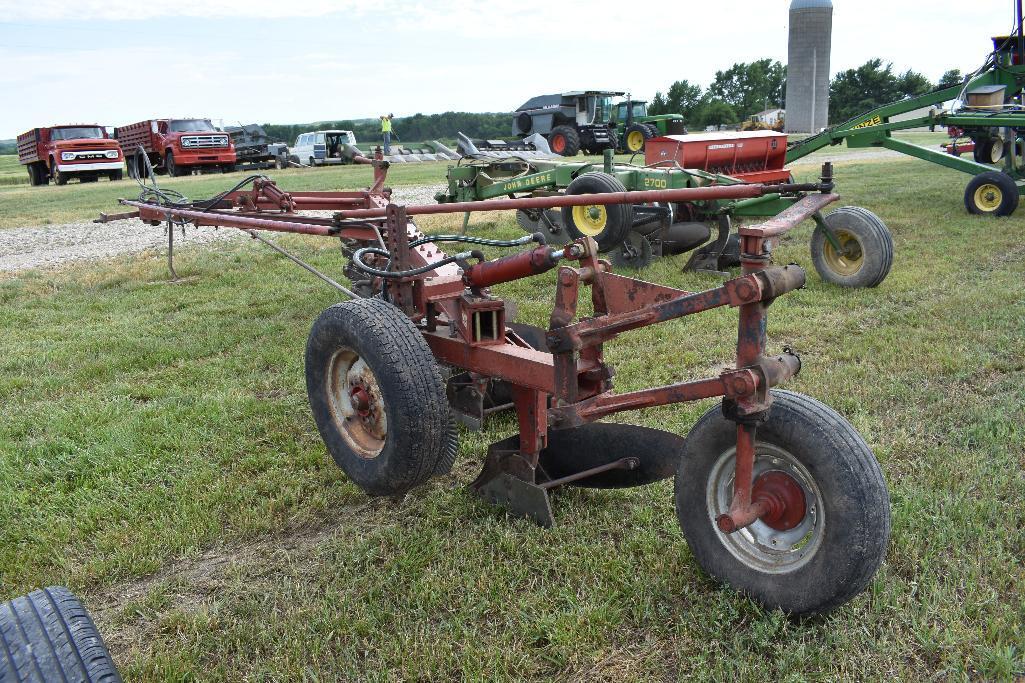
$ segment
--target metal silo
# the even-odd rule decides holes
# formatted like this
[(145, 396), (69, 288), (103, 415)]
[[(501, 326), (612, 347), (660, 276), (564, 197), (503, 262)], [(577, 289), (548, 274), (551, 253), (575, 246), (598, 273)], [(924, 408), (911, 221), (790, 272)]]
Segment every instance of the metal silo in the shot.
[(787, 132), (817, 132), (828, 125), (828, 98), (829, 94), (831, 35), (833, 6), (831, 0), (793, 0), (790, 7), (789, 28), (788, 70), (785, 101), (786, 117), (785, 123)]

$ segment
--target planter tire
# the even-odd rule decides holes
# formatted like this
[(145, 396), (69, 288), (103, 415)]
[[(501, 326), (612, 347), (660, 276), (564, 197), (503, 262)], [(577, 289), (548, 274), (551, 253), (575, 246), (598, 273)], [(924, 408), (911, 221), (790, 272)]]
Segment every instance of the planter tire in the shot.
[[(579, 239), (586, 236), (595, 239), (601, 252), (608, 252), (623, 243), (633, 226), (634, 214), (632, 204), (610, 204), (608, 205), (594, 205), (562, 208), (562, 222), (572, 239)], [(622, 183), (614, 176), (601, 172), (590, 172), (577, 177), (568, 185), (566, 195), (617, 193), (627, 191)]]

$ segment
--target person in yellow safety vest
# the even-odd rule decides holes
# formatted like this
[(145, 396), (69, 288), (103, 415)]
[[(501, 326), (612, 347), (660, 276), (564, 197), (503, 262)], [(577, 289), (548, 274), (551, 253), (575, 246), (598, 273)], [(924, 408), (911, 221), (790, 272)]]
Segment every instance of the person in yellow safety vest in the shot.
[(390, 114), (380, 116), (382, 136), (383, 136), (384, 152), (386, 154), (390, 154), (390, 146), (392, 130), (392, 124), (393, 114), (389, 113)]

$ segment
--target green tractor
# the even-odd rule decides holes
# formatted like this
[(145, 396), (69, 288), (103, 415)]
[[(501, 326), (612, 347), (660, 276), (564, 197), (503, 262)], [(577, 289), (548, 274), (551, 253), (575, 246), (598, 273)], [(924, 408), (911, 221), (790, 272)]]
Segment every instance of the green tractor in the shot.
[(627, 99), (614, 105), (612, 111), (612, 125), (616, 128), (617, 138), (621, 150), (628, 153), (642, 152), (647, 141), (653, 137), (668, 135), (684, 135), (688, 133), (682, 114), (647, 115), (647, 102), (634, 100), (627, 94)]

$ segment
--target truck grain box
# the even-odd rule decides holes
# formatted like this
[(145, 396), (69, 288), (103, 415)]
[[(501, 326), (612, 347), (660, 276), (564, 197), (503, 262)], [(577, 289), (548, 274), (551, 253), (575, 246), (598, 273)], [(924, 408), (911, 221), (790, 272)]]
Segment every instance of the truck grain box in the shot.
[(35, 186), (48, 184), (51, 179), (58, 185), (64, 185), (72, 178), (77, 178), (82, 182), (94, 182), (102, 175), (113, 181), (122, 179), (124, 158), (119, 143), (109, 138), (103, 126), (82, 124), (35, 128), (19, 135), (17, 141), (19, 162), (27, 167), (31, 184)]
[(137, 155), (138, 147), (142, 148), (155, 171), (173, 176), (188, 175), (194, 170), (219, 170), (227, 172), (234, 171), (237, 159), (234, 145), (229, 134), (216, 130), (209, 119), (157, 119), (147, 120), (116, 128), (114, 134), (124, 150), (130, 175), (142, 177), (148, 171)]

